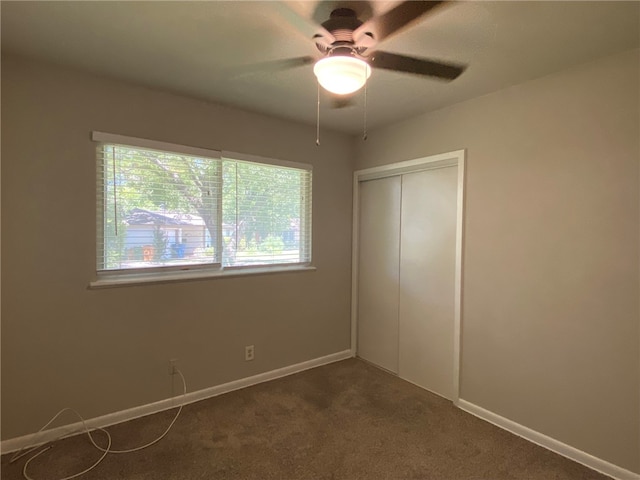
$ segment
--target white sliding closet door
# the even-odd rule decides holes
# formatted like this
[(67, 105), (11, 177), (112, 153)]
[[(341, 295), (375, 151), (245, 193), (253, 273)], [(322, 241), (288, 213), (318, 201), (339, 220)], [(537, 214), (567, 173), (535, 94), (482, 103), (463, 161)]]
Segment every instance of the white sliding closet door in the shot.
[(399, 284), (400, 216), (401, 178), (397, 176), (361, 182), (360, 187), (359, 232), (360, 243), (359, 247), (358, 322), (357, 350), (360, 357), (392, 372), (398, 373), (398, 288)]
[(399, 336), (399, 376), (411, 382), (449, 399), (453, 399), (454, 381), (453, 363), (454, 355), (454, 326), (457, 200), (457, 166), (451, 166), (402, 175), (402, 186), (400, 250)]
[(358, 356), (394, 373), (400, 377), (446, 398), (454, 400), (458, 398), (459, 352), (462, 216), (463, 183), (464, 159), (462, 151), (355, 172), (357, 187), (354, 192), (358, 214), (357, 245), (354, 249), (356, 284), (354, 335), (357, 342), (355, 347)]

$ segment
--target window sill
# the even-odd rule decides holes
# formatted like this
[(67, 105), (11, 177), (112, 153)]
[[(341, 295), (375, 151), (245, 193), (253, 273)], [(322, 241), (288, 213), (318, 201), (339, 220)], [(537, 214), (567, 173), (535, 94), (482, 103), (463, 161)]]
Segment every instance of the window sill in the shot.
[(217, 278), (280, 273), (290, 272), (311, 271), (316, 270), (316, 267), (307, 265), (283, 266), (250, 267), (203, 271), (194, 271), (162, 273), (155, 272), (138, 274), (107, 275), (89, 283), (89, 289), (98, 289), (140, 285), (202, 280)]

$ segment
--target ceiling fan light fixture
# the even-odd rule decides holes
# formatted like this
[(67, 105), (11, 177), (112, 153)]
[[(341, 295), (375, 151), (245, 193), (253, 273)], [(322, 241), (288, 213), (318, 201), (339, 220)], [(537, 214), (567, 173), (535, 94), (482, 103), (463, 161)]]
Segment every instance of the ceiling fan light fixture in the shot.
[(337, 55), (322, 58), (314, 66), (314, 72), (321, 86), (330, 92), (340, 95), (344, 95), (352, 93), (363, 87), (371, 74), (371, 67), (364, 61), (353, 56)]

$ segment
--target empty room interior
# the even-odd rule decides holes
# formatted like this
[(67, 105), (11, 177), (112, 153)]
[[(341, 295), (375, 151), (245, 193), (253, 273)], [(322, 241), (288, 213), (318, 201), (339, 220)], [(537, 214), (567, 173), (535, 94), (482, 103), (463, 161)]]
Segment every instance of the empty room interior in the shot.
[(323, 479), (595, 479), (640, 480), (640, 2), (634, 1), (282, 1), (101, 1), (1, 1), (1, 477), (8, 479)]

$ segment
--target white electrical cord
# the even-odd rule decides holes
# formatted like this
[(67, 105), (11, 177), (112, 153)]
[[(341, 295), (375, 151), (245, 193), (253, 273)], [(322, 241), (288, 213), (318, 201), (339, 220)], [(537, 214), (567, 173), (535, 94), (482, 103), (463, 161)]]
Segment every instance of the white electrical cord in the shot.
[[(137, 447), (129, 449), (123, 450), (114, 450), (107, 448), (108, 453), (118, 454), (129, 453), (135, 452), (146, 448), (155, 444), (164, 438), (168, 433), (178, 418), (182, 410), (184, 404), (184, 400), (179, 406), (178, 410), (175, 416), (165, 431), (159, 437), (152, 441), (144, 445)], [(187, 391), (186, 386), (186, 382), (183, 375), (178, 369), (174, 367), (176, 373), (180, 376), (183, 383), (183, 401), (186, 396)], [(104, 452), (105, 450), (98, 446), (94, 444), (95, 447)]]
[[(117, 454), (130, 453), (144, 449), (157, 443), (166, 436), (178, 418), (182, 410), (186, 396), (187, 390), (185, 378), (179, 369), (175, 368), (175, 372), (180, 376), (183, 384), (183, 401), (179, 406), (177, 413), (165, 431), (156, 439), (142, 446), (124, 450), (115, 450), (111, 449), (112, 441), (110, 434), (104, 429), (99, 427), (95, 429), (104, 432), (108, 440), (107, 448), (103, 448), (96, 444), (94, 440), (90, 429), (86, 426), (85, 419), (75, 410), (71, 408), (65, 408), (60, 411), (40, 429), (37, 433), (41, 433), (63, 413), (67, 411), (71, 411), (81, 420), (84, 432), (87, 434), (94, 447), (103, 453), (101, 457), (92, 465), (86, 469), (78, 473), (58, 479), (59, 480), (68, 480), (79, 477), (92, 470), (100, 464), (109, 453)], [(23, 475), (26, 480), (35, 480), (27, 472), (28, 465), (36, 458), (51, 448), (53, 442), (60, 440), (74, 434), (74, 433), (63, 435), (53, 440), (47, 446), (38, 445), (23, 453), (24, 447), (16, 452), (9, 462), (12, 463), (34, 451), (42, 447), (42, 450), (29, 458), (26, 462), (23, 468)]]
[[(65, 412), (69, 411), (75, 414), (81, 421), (84, 429), (88, 435), (91, 442), (96, 448), (101, 449), (95, 442), (83, 418), (76, 410), (69, 408), (65, 408), (60, 411), (36, 433), (42, 432), (62, 414)], [(23, 468), (23, 476), (28, 480), (34, 480), (27, 474), (27, 468), (30, 462), (54, 446), (50, 443), (40, 451), (28, 459)], [(106, 456), (108, 452), (105, 452), (93, 465), (81, 472), (70, 476), (65, 477), (59, 480), (67, 480), (75, 478), (88, 472), (97, 466)], [(42, 447), (43, 446), (36, 446), (23, 453), (21, 453), (24, 448), (20, 450), (11, 458), (10, 463), (14, 462), (26, 455)], [(97, 428), (106, 434), (108, 441), (107, 449), (109, 449), (111, 445), (111, 437), (107, 431), (101, 428)], [(60, 437), (54, 441), (70, 436), (69, 433)]]

